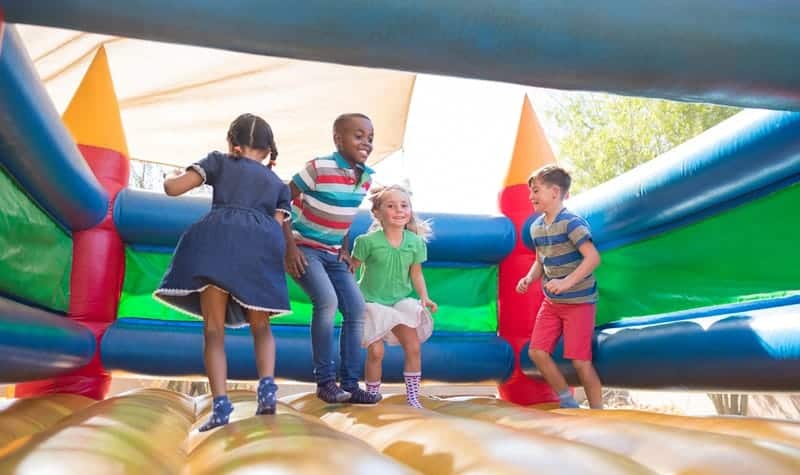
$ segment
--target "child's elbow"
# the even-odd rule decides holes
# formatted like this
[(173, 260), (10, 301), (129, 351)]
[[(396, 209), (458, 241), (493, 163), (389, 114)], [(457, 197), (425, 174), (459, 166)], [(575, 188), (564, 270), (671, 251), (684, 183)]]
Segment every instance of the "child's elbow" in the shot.
[(163, 186), (165, 194), (169, 196), (177, 196), (181, 194), (176, 188), (174, 184), (168, 181), (165, 181)]

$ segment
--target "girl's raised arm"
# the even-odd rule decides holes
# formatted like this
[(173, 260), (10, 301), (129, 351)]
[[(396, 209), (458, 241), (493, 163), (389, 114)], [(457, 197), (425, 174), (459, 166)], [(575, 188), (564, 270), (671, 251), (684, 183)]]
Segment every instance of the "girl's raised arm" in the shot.
[(165, 177), (164, 184), (164, 191), (169, 196), (179, 196), (203, 184), (204, 180), (200, 173), (191, 168), (187, 170), (175, 170)]

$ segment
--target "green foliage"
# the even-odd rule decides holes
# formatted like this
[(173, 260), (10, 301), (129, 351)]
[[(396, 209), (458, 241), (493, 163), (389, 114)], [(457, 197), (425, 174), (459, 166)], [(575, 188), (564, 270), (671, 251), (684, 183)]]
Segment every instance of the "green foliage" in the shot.
[(600, 184), (660, 155), (695, 136), (740, 111), (740, 109), (714, 105), (676, 102), (663, 100), (616, 96), (592, 93), (566, 94), (548, 113), (564, 134), (557, 142), (560, 161), (569, 164), (573, 175), (572, 195)]

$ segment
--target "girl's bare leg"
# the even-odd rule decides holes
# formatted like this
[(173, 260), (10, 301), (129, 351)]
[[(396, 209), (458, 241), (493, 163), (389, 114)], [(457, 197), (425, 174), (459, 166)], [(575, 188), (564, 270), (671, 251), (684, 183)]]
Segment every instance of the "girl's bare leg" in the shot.
[(276, 346), (269, 319), (269, 313), (262, 311), (252, 310), (248, 310), (248, 315), (250, 323), (250, 329), (253, 337), (255, 353), (255, 357), (259, 378), (270, 377), (274, 376), (276, 356)]
[(405, 356), (404, 369), (404, 378), (406, 386), (407, 401), (410, 406), (417, 408), (423, 407), (419, 401), (419, 393), (421, 378), (421, 357), (420, 344), (416, 329), (403, 325), (398, 325), (391, 330), (397, 337), (404, 351)]
[(377, 382), (381, 380), (382, 376), (382, 361), (384, 357), (384, 344), (382, 340), (378, 340), (367, 347), (367, 358), (365, 366), (365, 380), (368, 382)]
[(218, 397), (226, 394), (227, 370), (227, 364), (224, 344), (225, 320), (226, 308), (229, 296), (227, 293), (213, 286), (208, 286), (200, 295), (201, 308), (204, 318), (204, 362), (210, 385), (212, 396)]
[(209, 286), (200, 295), (201, 308), (204, 318), (204, 361), (213, 397), (212, 413), (208, 421), (200, 427), (199, 431), (203, 432), (228, 423), (230, 414), (233, 410), (233, 406), (227, 396), (226, 386), (227, 380), (227, 364), (224, 346), (224, 326), (227, 302), (229, 297), (227, 293), (213, 286)]
[(247, 311), (254, 342), (256, 364), (259, 376), (259, 382), (257, 392), (257, 398), (258, 406), (255, 415), (274, 414), (276, 410), (277, 399), (276, 394), (278, 389), (274, 379), (276, 355), (276, 346), (269, 319), (270, 313), (261, 311), (247, 309)]

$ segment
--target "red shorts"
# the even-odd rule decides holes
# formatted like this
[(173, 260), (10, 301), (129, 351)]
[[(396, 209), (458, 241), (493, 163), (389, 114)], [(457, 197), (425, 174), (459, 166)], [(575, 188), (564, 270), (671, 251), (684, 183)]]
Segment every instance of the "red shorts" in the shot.
[(531, 339), (531, 348), (545, 351), (552, 354), (559, 337), (564, 334), (564, 350), (563, 355), (565, 359), (590, 361), (592, 357), (592, 344), (595, 322), (596, 305), (592, 303), (573, 304), (555, 303), (546, 298), (542, 302), (536, 318)]

